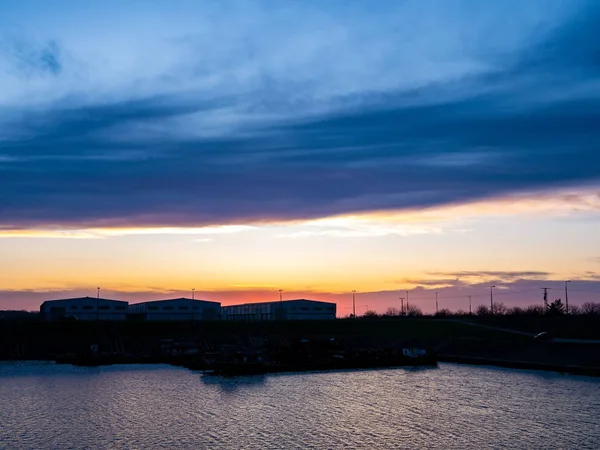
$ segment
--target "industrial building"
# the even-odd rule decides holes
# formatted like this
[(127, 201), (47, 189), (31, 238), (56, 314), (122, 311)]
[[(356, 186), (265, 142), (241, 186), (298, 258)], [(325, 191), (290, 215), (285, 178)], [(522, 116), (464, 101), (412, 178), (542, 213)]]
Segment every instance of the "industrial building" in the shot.
[(223, 320), (236, 321), (284, 320), (332, 320), (336, 318), (336, 304), (332, 303), (303, 299), (278, 301), (259, 303), (252, 303), (237, 305), (225, 306), (221, 308), (221, 316)]
[(222, 307), (219, 302), (186, 298), (181, 298), (151, 301), (132, 304), (122, 301), (91, 297), (76, 298), (45, 301), (40, 308), (41, 315), (48, 321), (65, 320), (96, 321), (123, 321), (127, 320), (148, 321), (197, 321), (218, 320), (241, 321), (291, 320), (332, 320), (336, 318), (336, 304), (332, 303), (303, 299), (242, 304)]
[(128, 306), (128, 302), (101, 298), (88, 297), (44, 301), (40, 307), (40, 313), (46, 320), (51, 321), (68, 319), (86, 321), (93, 321), (97, 320), (106, 321), (123, 321), (127, 319)]
[(219, 320), (221, 312), (221, 304), (218, 302), (185, 298), (151, 301), (128, 305), (128, 312), (131, 320), (164, 321), (186, 321)]

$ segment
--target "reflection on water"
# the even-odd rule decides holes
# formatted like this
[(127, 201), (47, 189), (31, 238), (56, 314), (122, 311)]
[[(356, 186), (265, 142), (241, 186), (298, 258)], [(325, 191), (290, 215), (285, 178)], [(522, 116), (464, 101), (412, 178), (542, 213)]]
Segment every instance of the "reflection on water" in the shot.
[(547, 373), (443, 364), (437, 370), (419, 368), (367, 371), (321, 372), (228, 378), (208, 376), (169, 366), (117, 366), (98, 368), (80, 368), (43, 363), (0, 363), (0, 448), (37, 449), (82, 448), (305, 449), (363, 448), (368, 449), (408, 448), (471, 449), (494, 448), (600, 448), (600, 380)]
[(243, 377), (227, 377), (204, 374), (200, 376), (200, 380), (206, 385), (219, 387), (224, 392), (234, 392), (239, 390), (240, 388), (245, 389), (258, 385), (264, 385), (267, 377), (266, 375), (255, 375)]

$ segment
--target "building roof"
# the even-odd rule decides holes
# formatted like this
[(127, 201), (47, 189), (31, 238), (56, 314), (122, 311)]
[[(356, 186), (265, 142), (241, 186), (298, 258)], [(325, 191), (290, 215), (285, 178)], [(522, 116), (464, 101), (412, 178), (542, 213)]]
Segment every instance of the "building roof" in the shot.
[(91, 297), (86, 297), (64, 298), (59, 298), (52, 300), (47, 300), (43, 303), (54, 302), (72, 302), (84, 300), (101, 300), (105, 302), (111, 302), (128, 303), (124, 300), (116, 300), (109, 298), (95, 297)]
[(323, 304), (332, 305), (338, 305), (333, 302), (326, 302), (317, 300), (303, 299), (291, 299), (289, 300), (276, 300), (265, 302), (255, 302), (239, 304), (228, 305), (223, 307), (247, 306), (252, 305), (257, 305), (276, 304), (283, 303), (287, 304), (299, 302), (307, 302)]
[(184, 297), (180, 298), (168, 299), (157, 300), (153, 300), (135, 303), (130, 306), (138, 305), (154, 303), (167, 302), (183, 301), (192, 302), (215, 303), (221, 304), (220, 303), (220, 302), (210, 300), (198, 299), (194, 299)]
[(41, 306), (42, 306), (47, 303), (58, 302), (69, 302), (84, 301), (91, 300), (96, 301), (111, 302), (124, 303), (128, 303), (127, 301), (117, 300), (111, 299), (101, 298), (86, 296), (87, 297), (69, 298), (65, 299), (61, 299), (47, 300), (43, 302)]

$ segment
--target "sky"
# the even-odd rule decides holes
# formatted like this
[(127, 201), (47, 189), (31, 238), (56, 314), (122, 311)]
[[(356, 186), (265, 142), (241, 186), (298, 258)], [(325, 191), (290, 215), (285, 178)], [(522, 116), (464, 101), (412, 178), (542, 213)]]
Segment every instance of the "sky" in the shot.
[(491, 284), (497, 300), (509, 305), (542, 303), (542, 287), (552, 287), (551, 297), (563, 297), (564, 280), (570, 280), (569, 302), (600, 301), (600, 39), (600, 5), (594, 0), (533, 0), (529, 1), (431, 0), (383, 2), (337, 1), (147, 1), (0, 0), (0, 309), (37, 309), (44, 300), (102, 293), (106, 297), (132, 301), (195, 295), (228, 303), (277, 300), (281, 288), (286, 298), (310, 298), (336, 301), (340, 316), (351, 312), (351, 290), (357, 290), (359, 314), (368, 308), (382, 312), (408, 295), (426, 311), (434, 310), (436, 291), (442, 307), (467, 309), (470, 294), (474, 305), (488, 302)]

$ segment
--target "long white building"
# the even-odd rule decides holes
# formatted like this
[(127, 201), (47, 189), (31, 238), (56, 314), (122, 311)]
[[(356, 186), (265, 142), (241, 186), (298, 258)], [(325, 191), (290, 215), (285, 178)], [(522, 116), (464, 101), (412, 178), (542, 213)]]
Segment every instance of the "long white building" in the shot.
[(93, 321), (97, 320), (104, 321), (123, 321), (127, 319), (128, 306), (128, 302), (101, 298), (87, 297), (64, 299), (45, 301), (40, 307), (40, 313), (45, 319), (50, 321), (66, 319), (70, 318), (83, 321)]
[(225, 306), (221, 308), (221, 316), (223, 320), (244, 321), (277, 320), (332, 320), (336, 318), (336, 304), (334, 303), (303, 299), (297, 299), (293, 300), (277, 301), (259, 303), (250, 303), (238, 305)]
[(219, 320), (221, 312), (221, 304), (218, 302), (185, 298), (178, 298), (176, 299), (158, 300), (139, 303), (129, 305), (128, 310), (129, 315), (132, 320), (163, 321), (191, 321), (214, 320)]

